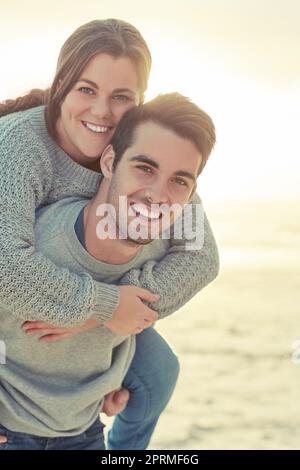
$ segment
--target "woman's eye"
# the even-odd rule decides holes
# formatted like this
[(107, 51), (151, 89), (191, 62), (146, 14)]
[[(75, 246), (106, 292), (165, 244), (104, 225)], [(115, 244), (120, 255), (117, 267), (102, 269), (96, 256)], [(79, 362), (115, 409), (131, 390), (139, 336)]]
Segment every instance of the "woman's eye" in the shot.
[(91, 88), (87, 87), (80, 87), (79, 90), (80, 91), (85, 94), (87, 94), (92, 95), (94, 92)]
[(116, 95), (114, 98), (115, 100), (120, 101), (125, 101), (123, 102), (131, 101), (131, 98), (125, 95)]

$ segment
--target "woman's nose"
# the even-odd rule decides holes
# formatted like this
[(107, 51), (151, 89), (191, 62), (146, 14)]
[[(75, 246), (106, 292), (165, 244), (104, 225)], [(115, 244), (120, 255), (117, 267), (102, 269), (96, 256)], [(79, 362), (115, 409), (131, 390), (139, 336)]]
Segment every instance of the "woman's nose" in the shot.
[(107, 118), (111, 117), (112, 112), (109, 99), (103, 97), (99, 97), (93, 104), (91, 108), (91, 111), (94, 116), (98, 118)]

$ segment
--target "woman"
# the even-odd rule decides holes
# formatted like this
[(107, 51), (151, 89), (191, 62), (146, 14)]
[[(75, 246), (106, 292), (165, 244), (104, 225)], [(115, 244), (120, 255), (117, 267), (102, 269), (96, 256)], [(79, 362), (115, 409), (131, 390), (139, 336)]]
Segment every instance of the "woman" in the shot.
[[(169, 252), (159, 263), (147, 262), (140, 271), (134, 270), (126, 275), (121, 287), (96, 282), (87, 274), (78, 275), (56, 266), (34, 249), (34, 225), (36, 209), (68, 196), (93, 197), (101, 177), (96, 171), (100, 154), (110, 140), (121, 117), (131, 107), (142, 103), (151, 65), (151, 57), (145, 41), (134, 27), (120, 20), (91, 21), (77, 29), (62, 47), (54, 80), (49, 91), (30, 94), (22, 99), (7, 102), (0, 109), (0, 115), (10, 114), (0, 120), (0, 304), (24, 321), (42, 321), (42, 336), (48, 324), (65, 328), (53, 330), (55, 339), (78, 333), (89, 327), (90, 318), (109, 326), (113, 332), (118, 332), (119, 324), (117, 320), (124, 317), (127, 311), (150, 311), (140, 298), (153, 302), (157, 299), (150, 292), (125, 285), (131, 283), (150, 290), (161, 297), (152, 306), (160, 318), (173, 313), (213, 279), (218, 271), (218, 256), (215, 242), (208, 223), (205, 218), (205, 243), (201, 251), (184, 251), (184, 241), (172, 240)], [(144, 331), (137, 336), (136, 354), (123, 384), (130, 390), (130, 399), (126, 408), (116, 419), (107, 446), (112, 449), (145, 449), (159, 417), (169, 400), (178, 376), (178, 359), (157, 332), (143, 324), (139, 325)], [(182, 289), (170, 282), (173, 269), (181, 273)], [(128, 325), (128, 333), (137, 333), (136, 325)], [(44, 102), (47, 108), (36, 106)], [(151, 352), (151, 361), (146, 362)]]

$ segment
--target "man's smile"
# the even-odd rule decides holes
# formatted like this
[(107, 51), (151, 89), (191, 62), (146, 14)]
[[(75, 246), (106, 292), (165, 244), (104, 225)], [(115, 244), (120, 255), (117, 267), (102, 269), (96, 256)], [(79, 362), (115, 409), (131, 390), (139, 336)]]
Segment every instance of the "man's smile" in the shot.
[(151, 209), (149, 210), (145, 204), (139, 203), (133, 203), (130, 207), (129, 211), (129, 215), (136, 215), (140, 217), (142, 219), (151, 221), (158, 220), (161, 218), (162, 214), (161, 210), (156, 206), (158, 205), (151, 205)]

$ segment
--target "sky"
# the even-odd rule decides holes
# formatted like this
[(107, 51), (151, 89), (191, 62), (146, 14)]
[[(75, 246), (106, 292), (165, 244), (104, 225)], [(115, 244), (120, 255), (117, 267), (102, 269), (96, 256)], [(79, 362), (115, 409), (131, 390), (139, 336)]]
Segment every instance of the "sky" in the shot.
[(212, 116), (217, 130), (217, 144), (203, 173), (198, 180), (199, 193), (206, 200), (291, 200), (300, 199), (300, 146), (299, 142), (300, 112), (300, 2), (296, 0), (188, 0), (182, 2), (154, 0), (147, 2), (132, 0), (125, 1), (113, 0), (107, 3), (91, 0), (76, 2), (68, 0), (22, 0), (0, 1), (0, 52), (2, 71), (0, 78), (0, 100), (17, 96), (34, 87), (45, 87), (51, 84), (60, 47), (77, 26), (96, 18), (118, 17), (132, 23), (140, 30), (148, 43), (153, 57), (153, 67), (146, 99), (150, 99), (160, 92), (178, 91), (188, 96)]

